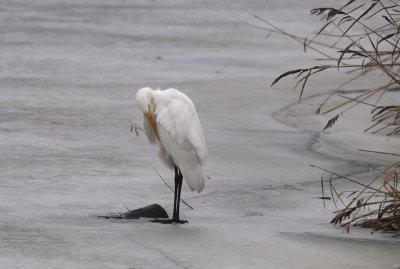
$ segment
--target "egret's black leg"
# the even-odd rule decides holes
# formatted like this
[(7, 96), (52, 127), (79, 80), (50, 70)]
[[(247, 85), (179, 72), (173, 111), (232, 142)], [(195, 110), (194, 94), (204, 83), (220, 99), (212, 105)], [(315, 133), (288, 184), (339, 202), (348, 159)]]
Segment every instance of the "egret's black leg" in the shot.
[(182, 223), (180, 224), (187, 223), (187, 221), (185, 220), (181, 220), (179, 217), (180, 200), (181, 190), (182, 186), (183, 178), (182, 174), (179, 168), (175, 167), (175, 173), (176, 177), (175, 186), (175, 192), (176, 202), (174, 208), (174, 212), (172, 222), (175, 223)]
[(165, 224), (178, 223), (182, 224), (188, 222), (185, 220), (180, 220), (179, 217), (179, 213), (180, 197), (182, 184), (183, 178), (182, 174), (179, 168), (175, 166), (174, 165), (175, 175), (174, 179), (175, 183), (174, 204), (173, 214), (173, 218), (171, 219), (155, 219), (151, 221), (154, 222)]
[(182, 185), (183, 177), (181, 172), (179, 168), (178, 169), (178, 175), (177, 197), (176, 215), (176, 220), (179, 221), (179, 214), (180, 202), (180, 198)]
[(174, 201), (173, 218), (174, 220), (179, 219), (179, 211), (177, 205), (178, 204), (179, 204), (178, 194), (179, 178), (179, 170), (174, 164), (175, 175), (174, 180), (175, 184)]

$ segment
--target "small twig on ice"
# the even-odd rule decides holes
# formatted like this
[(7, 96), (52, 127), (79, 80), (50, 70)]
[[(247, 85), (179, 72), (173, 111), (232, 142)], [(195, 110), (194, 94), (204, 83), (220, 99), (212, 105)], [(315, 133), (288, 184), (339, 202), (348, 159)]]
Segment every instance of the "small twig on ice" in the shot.
[(139, 137), (140, 132), (144, 131), (144, 129), (135, 123), (133, 121), (129, 120), (131, 123), (130, 132), (136, 131), (135, 132), (137, 137)]

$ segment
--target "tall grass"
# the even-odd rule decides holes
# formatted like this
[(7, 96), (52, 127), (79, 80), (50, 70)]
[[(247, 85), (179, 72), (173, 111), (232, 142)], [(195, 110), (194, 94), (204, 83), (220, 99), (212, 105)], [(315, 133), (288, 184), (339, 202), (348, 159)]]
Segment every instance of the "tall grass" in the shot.
[[(317, 74), (332, 69), (337, 69), (350, 74), (350, 78), (338, 82), (335, 88), (320, 104), (315, 113), (322, 114), (334, 113), (333, 117), (326, 123), (324, 130), (333, 126), (346, 111), (360, 105), (366, 105), (371, 107), (372, 125), (363, 131), (375, 133), (382, 132), (388, 135), (400, 135), (400, 104), (388, 105), (379, 105), (383, 95), (389, 91), (400, 91), (400, 2), (391, 0), (372, 0), (368, 1), (350, 0), (340, 7), (324, 7), (312, 9), (311, 15), (320, 16), (323, 23), (314, 36), (310, 39), (289, 33), (257, 15), (251, 14), (257, 19), (265, 23), (265, 30), (287, 36), (302, 45), (305, 51), (312, 51), (319, 56), (316, 60), (319, 64), (309, 67), (290, 70), (280, 75), (272, 82), (271, 86), (289, 76), (295, 76), (296, 87), (300, 87), (300, 100), (306, 88), (307, 84)], [(330, 198), (338, 209), (332, 223), (342, 225), (348, 233), (351, 224), (385, 231), (400, 236), (400, 204), (399, 175), (400, 161), (382, 170), (375, 168), (377, 174), (367, 185), (358, 181), (325, 169), (319, 168), (336, 176), (352, 182), (358, 186), (354, 191), (339, 191), (334, 187), (333, 180), (329, 178)], [(356, 83), (374, 72), (383, 74), (383, 83), (376, 88), (366, 89), (356, 96), (352, 98), (341, 95), (349, 85)], [(326, 107), (334, 95), (343, 97), (343, 101), (332, 108)], [(382, 154), (392, 154), (384, 152), (374, 152)], [(321, 178), (322, 190), (324, 181)], [(328, 199), (323, 194), (323, 199)]]
[(331, 171), (315, 166), (314, 167), (318, 168), (335, 176), (354, 183), (357, 187), (353, 190), (348, 190), (338, 191), (335, 187), (332, 178), (328, 179), (330, 190), (330, 196), (325, 196), (324, 185), (323, 179), (321, 177), (322, 195), (320, 198), (332, 200), (337, 209), (331, 223), (336, 224), (340, 224), (348, 233), (351, 225), (358, 226), (365, 228), (372, 228), (376, 230), (381, 230), (385, 232), (390, 233), (396, 236), (400, 236), (400, 200), (399, 177), (399, 172), (400, 162), (397, 162), (382, 170), (375, 168), (377, 174), (366, 184), (346, 176), (341, 175)]
[[(301, 88), (300, 93), (301, 98), (308, 82), (317, 74), (333, 68), (351, 74), (350, 78), (344, 81), (339, 81), (335, 88), (318, 107), (316, 113), (325, 114), (335, 112), (335, 114), (326, 124), (324, 130), (333, 126), (346, 111), (360, 104), (371, 106), (373, 124), (364, 131), (379, 132), (385, 132), (390, 135), (400, 134), (400, 106), (396, 105), (390, 106), (380, 106), (379, 102), (384, 94), (389, 91), (395, 91), (400, 89), (400, 64), (399, 60), (400, 54), (400, 3), (396, 1), (369, 1), (351, 0), (339, 8), (329, 7), (316, 8), (311, 10), (311, 15), (320, 16), (323, 24), (312, 38), (308, 39), (288, 32), (276, 26), (267, 20), (256, 15), (252, 15), (267, 25), (263, 29), (289, 37), (303, 46), (305, 51), (311, 50), (320, 56), (315, 60), (319, 63), (314, 66), (290, 70), (280, 75), (272, 82), (271, 86), (288, 76), (295, 76), (296, 86)], [(343, 102), (333, 108), (325, 109), (327, 104), (333, 96), (344, 92), (348, 86), (357, 82), (373, 72), (383, 73), (384, 81), (378, 88), (368, 89), (354, 98), (344, 98)], [(377, 95), (377, 101), (368, 102)]]

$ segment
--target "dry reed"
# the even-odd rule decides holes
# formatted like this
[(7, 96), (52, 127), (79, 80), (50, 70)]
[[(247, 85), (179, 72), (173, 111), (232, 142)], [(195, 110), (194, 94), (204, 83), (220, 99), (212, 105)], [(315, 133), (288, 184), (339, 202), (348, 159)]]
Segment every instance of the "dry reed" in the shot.
[[(359, 187), (354, 190), (340, 191), (339, 193), (332, 182), (332, 178), (329, 179), (330, 193), (330, 200), (332, 200), (337, 209), (339, 201), (344, 206), (336, 211), (336, 215), (330, 222), (334, 224), (340, 224), (348, 233), (351, 225), (358, 226), (365, 228), (370, 228), (390, 233), (396, 236), (400, 236), (400, 200), (399, 175), (400, 161), (382, 170), (375, 169), (377, 174), (368, 184), (364, 184), (356, 180), (316, 166), (312, 166), (355, 184)], [(323, 197), (325, 197), (324, 191), (322, 186)]]
[[(248, 12), (267, 26), (255, 26), (271, 32), (284, 35), (301, 44), (305, 52), (312, 51), (321, 57), (316, 59), (320, 64), (311, 67), (294, 69), (281, 74), (272, 82), (271, 86), (288, 76), (295, 75), (296, 87), (301, 86), (299, 101), (302, 96), (308, 82), (317, 74), (331, 69), (335, 69), (349, 73), (351, 77), (344, 81), (340, 81), (338, 85), (320, 104), (315, 113), (322, 114), (335, 113), (331, 119), (327, 122), (323, 130), (332, 127), (346, 111), (361, 104), (371, 107), (372, 125), (363, 131), (372, 133), (383, 132), (388, 135), (400, 135), (400, 104), (394, 104), (389, 106), (380, 104), (383, 95), (389, 91), (398, 91), (400, 87), (400, 3), (392, 0), (372, 0), (368, 1), (350, 0), (339, 8), (329, 7), (316, 8), (311, 10), (311, 15), (319, 15), (324, 23), (311, 39), (292, 34), (276, 26), (263, 18)], [(316, 197), (323, 200), (331, 200), (338, 209), (331, 223), (338, 224), (344, 227), (345, 231), (349, 232), (351, 225), (359, 226), (384, 231), (400, 237), (400, 200), (399, 177), (400, 162), (396, 162), (383, 170), (376, 169), (376, 176), (367, 184), (325, 169), (317, 167), (339, 178), (352, 182), (358, 186), (355, 190), (347, 191), (338, 191), (335, 187), (331, 178), (329, 179), (330, 197), (325, 195), (323, 178), (321, 179), (322, 197)], [(382, 84), (374, 89), (366, 89), (352, 99), (343, 95), (349, 86), (373, 72), (379, 72), (383, 74)], [(332, 108), (325, 108), (334, 95), (344, 98), (342, 102)], [(373, 152), (381, 154), (399, 155), (394, 153), (380, 152)], [(371, 101), (374, 96), (376, 101)]]
[[(290, 75), (296, 75), (296, 87), (301, 86), (299, 101), (306, 87), (307, 82), (318, 73), (332, 69), (336, 69), (352, 74), (351, 78), (340, 83), (326, 98), (319, 106), (316, 113), (325, 114), (335, 111), (334, 115), (327, 123), (324, 130), (333, 126), (346, 111), (360, 104), (372, 106), (372, 118), (373, 124), (365, 130), (373, 133), (385, 131), (389, 135), (400, 134), (400, 106), (396, 104), (389, 106), (380, 106), (379, 102), (386, 91), (400, 90), (400, 46), (400, 5), (397, 1), (387, 0), (369, 1), (351, 0), (339, 8), (325, 7), (312, 9), (310, 14), (320, 16), (324, 23), (314, 37), (310, 39), (289, 33), (276, 26), (263, 18), (249, 12), (254, 17), (264, 23), (265, 27), (255, 26), (271, 32), (282, 34), (303, 45), (305, 51), (310, 50), (323, 57), (315, 60), (326, 63), (306, 68), (300, 68), (288, 71), (280, 75), (272, 82), (271, 86)], [(347, 87), (363, 77), (374, 72), (381, 72), (384, 76), (384, 83), (375, 89), (368, 89), (354, 98), (348, 99), (331, 109), (324, 109), (333, 96), (345, 92)], [(368, 102), (374, 97), (378, 99), (373, 103)]]

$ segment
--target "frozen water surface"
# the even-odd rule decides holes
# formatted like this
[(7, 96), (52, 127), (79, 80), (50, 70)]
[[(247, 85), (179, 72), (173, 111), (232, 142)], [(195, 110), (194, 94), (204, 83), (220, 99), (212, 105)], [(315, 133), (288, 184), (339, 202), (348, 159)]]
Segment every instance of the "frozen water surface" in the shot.
[[(320, 195), (319, 179), (322, 172), (307, 166), (311, 163), (348, 174), (365, 173), (367, 169), (363, 161), (384, 166), (390, 160), (363, 154), (362, 161), (355, 161), (361, 154), (340, 145), (345, 134), (357, 142), (363, 126), (351, 133), (346, 130), (346, 122), (324, 135), (319, 134), (326, 118), (315, 118), (309, 109), (317, 100), (310, 97), (300, 105), (295, 105), (298, 96), (285, 81), (272, 90), (269, 85), (274, 77), (292, 67), (304, 66), (310, 63), (310, 59), (297, 44), (276, 35), (266, 39), (267, 34), (246, 24), (260, 24), (241, 9), (253, 11), (292, 32), (307, 34), (313, 31), (318, 19), (307, 16), (309, 8), (320, 5), (316, 1), (116, 1), (0, 1), (0, 105), (0, 268), (398, 268), (400, 264), (400, 243), (388, 235), (354, 228), (349, 235), (329, 224), (333, 209), (330, 204), (325, 211), (320, 201), (312, 198)], [(195, 101), (211, 156), (206, 168), (211, 178), (202, 194), (191, 193), (185, 185), (182, 196), (195, 210), (191, 210), (182, 204), (182, 217), (190, 221), (185, 225), (162, 225), (139, 221), (114, 221), (99, 219), (97, 215), (126, 211), (124, 206), (135, 208), (158, 202), (171, 214), (174, 197), (154, 171), (153, 167), (172, 184), (172, 173), (162, 166), (143, 135), (138, 137), (130, 131), (130, 120), (141, 124), (142, 117), (134, 101), (136, 89), (146, 86), (175, 87), (184, 91)], [(314, 82), (306, 94), (317, 94), (324, 83), (337, 80), (340, 74), (335, 73)], [(399, 144), (397, 138), (370, 138), (376, 147), (382, 142), (388, 147)], [(296, 111), (303, 116), (293, 116)]]

